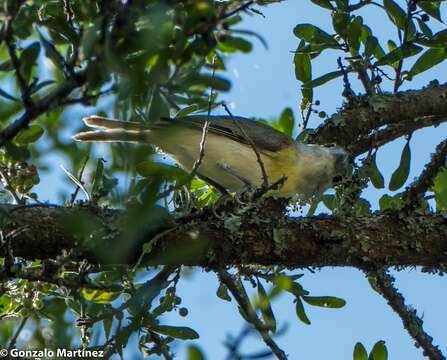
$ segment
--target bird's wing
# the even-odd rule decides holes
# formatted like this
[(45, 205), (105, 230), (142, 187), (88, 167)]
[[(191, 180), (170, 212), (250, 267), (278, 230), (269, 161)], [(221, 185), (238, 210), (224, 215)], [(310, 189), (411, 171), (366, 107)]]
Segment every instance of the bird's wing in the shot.
[[(91, 131), (79, 133), (74, 136), (75, 139), (85, 141), (145, 141), (138, 137), (142, 132), (146, 133), (152, 129), (172, 127), (180, 128), (185, 127), (199, 131), (201, 131), (209, 118), (209, 132), (213, 133), (250, 146), (252, 142), (259, 151), (268, 151), (274, 153), (289, 147), (294, 142), (289, 137), (269, 126), (260, 122), (241, 117), (233, 116), (219, 116), (193, 115), (172, 119), (168, 117), (154, 123), (127, 122), (96, 116), (90, 116), (83, 119), (86, 125), (93, 128), (106, 129), (101, 131)], [(119, 138), (120, 134), (124, 134), (122, 139)]]
[(246, 144), (250, 146), (251, 141), (259, 151), (264, 151), (277, 152), (292, 145), (293, 140), (288, 137), (284, 134), (265, 124), (256, 121), (241, 117), (233, 116), (219, 116), (193, 115), (191, 116), (181, 117), (174, 119), (164, 119), (156, 124), (160, 126), (182, 126), (196, 129), (201, 132), (207, 120), (209, 119), (209, 132)]

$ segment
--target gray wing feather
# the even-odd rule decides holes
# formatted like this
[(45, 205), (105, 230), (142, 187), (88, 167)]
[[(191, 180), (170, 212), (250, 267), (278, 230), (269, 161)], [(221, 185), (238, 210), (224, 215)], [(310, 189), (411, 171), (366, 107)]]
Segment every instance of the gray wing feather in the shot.
[[(244, 132), (248, 135), (256, 147), (261, 151), (265, 150), (273, 152), (279, 151), (291, 145), (293, 141), (284, 134), (265, 124), (256, 121), (241, 117), (233, 116), (210, 116), (209, 132), (217, 134), (245, 144), (250, 145), (250, 140), (247, 139)], [(157, 125), (182, 126), (193, 128), (201, 131), (208, 118), (208, 115), (194, 115), (173, 119), (164, 119)]]

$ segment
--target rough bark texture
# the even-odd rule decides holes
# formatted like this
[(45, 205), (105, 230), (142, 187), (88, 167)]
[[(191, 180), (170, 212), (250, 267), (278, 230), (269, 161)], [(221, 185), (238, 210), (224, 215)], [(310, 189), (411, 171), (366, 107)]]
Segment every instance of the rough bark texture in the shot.
[[(393, 212), (365, 217), (323, 216), (311, 218), (288, 218), (282, 214), (283, 204), (276, 200), (268, 199), (237, 214), (229, 214), (222, 220), (208, 213), (171, 224), (153, 242), (153, 250), (145, 259), (146, 264), (160, 264), (179, 263), (205, 266), (237, 264), (282, 264), (289, 267), (326, 266), (349, 266), (362, 267), (386, 265), (407, 266), (420, 265), (442, 270), (447, 262), (447, 221), (444, 217), (435, 215), (400, 217)], [(124, 239), (118, 232), (125, 220), (123, 213), (94, 209), (32, 208), (22, 207), (9, 212), (3, 227), (3, 234), (10, 242), (13, 254), (28, 259), (43, 259), (54, 258), (64, 250), (75, 250), (76, 255), (98, 261), (98, 257), (89, 242), (74, 238), (63, 228), (66, 220), (81, 213), (97, 219), (105, 229), (94, 229), (103, 233), (108, 232), (107, 240), (102, 240), (101, 245), (110, 253), (113, 248), (120, 248), (123, 241), (136, 244), (132, 239)], [(140, 244), (155, 238), (147, 234), (139, 239), (133, 254), (125, 260), (132, 261), (141, 249)], [(0, 256), (5, 256), (5, 247), (1, 248)]]
[(353, 103), (346, 106), (341, 111), (336, 113), (317, 129), (314, 136), (315, 142), (324, 143), (329, 143), (333, 142), (350, 149), (354, 155), (358, 155), (366, 151), (371, 147), (379, 146), (396, 138), (420, 128), (435, 125), (447, 120), (447, 84), (439, 85), (435, 80), (426, 87), (420, 90), (411, 90), (394, 94), (383, 94), (358, 98)]

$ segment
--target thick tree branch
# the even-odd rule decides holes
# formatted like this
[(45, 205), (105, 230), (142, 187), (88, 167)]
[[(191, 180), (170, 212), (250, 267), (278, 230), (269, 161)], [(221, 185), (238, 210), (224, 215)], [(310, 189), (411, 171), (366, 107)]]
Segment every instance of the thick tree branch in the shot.
[[(374, 141), (375, 131), (379, 134), (379, 141), (376, 145), (382, 145), (395, 139), (404, 134), (408, 134), (422, 127), (435, 125), (447, 120), (447, 84), (440, 85), (433, 81), (430, 85), (420, 90), (413, 90), (391, 94), (375, 95), (358, 99), (356, 103), (348, 106), (335, 114), (317, 129), (312, 137), (313, 142), (324, 143), (336, 143), (351, 150), (354, 155), (359, 155), (368, 150), (367, 145)], [(388, 126), (385, 130), (379, 129), (384, 126)]]
[(426, 333), (423, 328), (423, 320), (417, 315), (416, 310), (409, 307), (405, 304), (405, 299), (394, 286), (394, 278), (384, 271), (378, 271), (369, 274), (370, 281), (373, 288), (375, 290), (386, 299), (391, 308), (398, 314), (401, 319), (406, 330), (415, 341), (417, 347), (423, 347), (425, 357), (426, 356), (431, 360), (446, 360), (440, 349), (432, 343), (433, 338)]
[[(447, 262), (447, 220), (440, 215), (418, 215), (402, 217), (390, 212), (363, 217), (325, 216), (310, 218), (287, 218), (283, 213), (284, 203), (271, 199), (259, 202), (249, 210), (239, 215), (230, 213), (219, 219), (210, 212), (205, 212), (202, 217), (175, 221), (176, 228), (158, 239), (149, 255), (142, 262), (149, 265), (176, 264), (207, 266), (247, 264), (280, 265), (297, 268), (312, 266), (351, 266), (364, 268), (371, 264), (378, 266), (411, 266), (420, 265), (435, 270), (443, 271)], [(128, 229), (129, 219), (119, 211), (95, 208), (35, 208), (22, 206), (3, 211), (3, 232), (5, 237), (15, 231), (10, 240), (13, 255), (27, 259), (41, 259), (56, 258), (64, 249), (72, 250), (77, 257), (100, 262), (111, 261), (113, 251), (121, 253), (120, 249), (130, 245), (135, 253), (128, 253), (128, 257), (120, 261), (134, 263), (141, 250), (141, 244), (150, 240), (155, 234), (142, 236), (135, 240), (129, 237), (123, 237), (124, 230)], [(88, 218), (96, 224), (90, 237), (88, 233), (84, 238), (97, 240), (85, 240), (79, 237), (75, 238), (63, 227), (71, 225), (76, 217)], [(0, 256), (5, 256), (5, 249), (0, 249)]]

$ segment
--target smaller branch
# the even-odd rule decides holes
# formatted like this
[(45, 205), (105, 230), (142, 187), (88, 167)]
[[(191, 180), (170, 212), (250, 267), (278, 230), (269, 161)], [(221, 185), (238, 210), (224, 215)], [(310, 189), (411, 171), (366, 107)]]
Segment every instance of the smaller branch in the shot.
[(365, 90), (367, 95), (371, 95), (375, 94), (375, 89), (371, 81), (370, 77), (369, 77), (362, 61), (362, 60), (361, 56), (355, 56), (357, 57), (352, 57), (348, 58), (348, 60), (351, 65), (353, 70), (357, 72), (359, 78)]
[(442, 353), (439, 348), (432, 343), (433, 339), (423, 330), (423, 321), (417, 314), (415, 310), (405, 304), (405, 299), (394, 285), (394, 278), (385, 271), (381, 270), (373, 273), (368, 273), (372, 288), (385, 298), (390, 306), (400, 317), (406, 330), (415, 341), (417, 347), (422, 347), (424, 351), (424, 355), (431, 360), (446, 360), (446, 357)]
[(405, 120), (397, 123), (388, 125), (385, 129), (378, 130), (371, 135), (369, 135), (358, 140), (348, 147), (350, 153), (356, 156), (364, 153), (372, 148), (376, 148), (384, 145), (402, 136), (410, 134), (419, 129), (432, 126), (437, 126), (445, 120), (445, 116), (426, 116), (424, 117)]
[(112, 85), (110, 88), (103, 91), (101, 91), (96, 94), (86, 94), (78, 98), (66, 99), (68, 100), (63, 101), (62, 105), (68, 105), (79, 104), (90, 105), (89, 101), (96, 100), (101, 97), (104, 96), (111, 94), (115, 89), (115, 85)]
[(233, 10), (227, 13), (226, 13), (219, 17), (218, 21), (221, 21), (231, 17), (242, 11), (243, 11), (249, 8), (249, 6), (253, 5), (255, 1), (251, 0), (244, 3), (240, 5), (240, 6)]
[(6, 22), (6, 26), (4, 35), (4, 39), (7, 45), (9, 56), (15, 71), (18, 84), (20, 89), (22, 100), (26, 109), (31, 109), (34, 105), (31, 98), (30, 94), (30, 90), (25, 80), (22, 75), (21, 70), (21, 64), (19, 58), (17, 57), (16, 50), (13, 33), (12, 24), (12, 19), (8, 19)]
[[(78, 177), (79, 181), (82, 185), (84, 184), (82, 180), (83, 174), (89, 159), (89, 156), (87, 155), (81, 168)], [(78, 185), (77, 184), (75, 191), (72, 193), (69, 204), (69, 207), (73, 207), (75, 201), (81, 187)]]
[(251, 323), (261, 336), (266, 345), (270, 348), (273, 354), (280, 360), (287, 360), (287, 357), (283, 350), (277, 345), (270, 335), (268, 329), (258, 317), (249, 300), (243, 288), (228, 272), (223, 269), (218, 269), (217, 272), (220, 281), (225, 284), (247, 317), (247, 320)]
[(355, 94), (351, 87), (348, 76), (348, 73), (345, 68), (342, 62), (341, 58), (340, 56), (337, 60), (338, 68), (339, 66), (340, 70), (343, 74), (343, 78), (344, 90), (342, 95), (347, 99), (349, 103), (352, 102), (353, 98), (355, 98)]
[[(401, 44), (401, 46), (403, 46), (407, 43), (409, 30), (409, 23), (410, 25), (413, 10), (412, 9), (414, 2), (413, 0), (408, 0), (407, 5), (407, 12), (405, 20), (403, 38)], [(398, 64), (398, 66), (396, 70), (396, 77), (394, 85), (394, 93), (398, 93), (397, 92), (402, 84), (401, 75), (404, 59), (401, 59)], [(400, 30), (399, 33), (400, 35)]]
[(25, 316), (27, 317), (22, 318), (21, 322), (18, 327), (15, 333), (11, 339), (7, 348), (8, 350), (8, 352), (15, 347), (15, 345), (19, 336), (26, 324), (29, 318), (29, 316)]
[(417, 204), (420, 196), (424, 194), (433, 184), (434, 179), (438, 173), (441, 167), (446, 166), (447, 150), (447, 139), (437, 145), (435, 152), (431, 156), (430, 162), (426, 164), (424, 169), (420, 175), (407, 189), (404, 195), (404, 199), (406, 199), (408, 204)]
[[(202, 129), (202, 135), (200, 145), (200, 150), (199, 157), (195, 163), (189, 177), (193, 178), (196, 174), (202, 163), (205, 155), (205, 148), (207, 135), (210, 123), (210, 119), (212, 104), (214, 93), (214, 88), (215, 87), (211, 86), (210, 91), (208, 102), (207, 120), (206, 120), (204, 125)], [(215, 74), (215, 56), (213, 57), (212, 66), (213, 66), (212, 77), (214, 80)]]
[(256, 156), (258, 164), (259, 164), (261, 171), (263, 179), (263, 183), (262, 187), (266, 190), (269, 186), (269, 182), (267, 172), (266, 172), (264, 164), (262, 160), (258, 149), (253, 141), (247, 133), (240, 122), (234, 118), (233, 114), (230, 111), (226, 104), (224, 102), (223, 106), (226, 111), (233, 120), (245, 138), (250, 144)]
[(13, 138), (23, 129), (27, 127), (30, 123), (32, 121), (40, 115), (46, 112), (54, 109), (63, 104), (65, 98), (75, 89), (83, 84), (86, 79), (85, 72), (80, 72), (75, 74), (72, 78), (66, 81), (59, 87), (48, 95), (37, 102), (36, 102), (32, 108), (26, 110), (22, 115), (0, 132), (0, 147)]
[(9, 177), (5, 171), (0, 167), (0, 176), (2, 180), (4, 187), (5, 190), (11, 195), (14, 200), (14, 204), (17, 205), (24, 204), (24, 203), (23, 199), (21, 199), (12, 185), (11, 181)]

